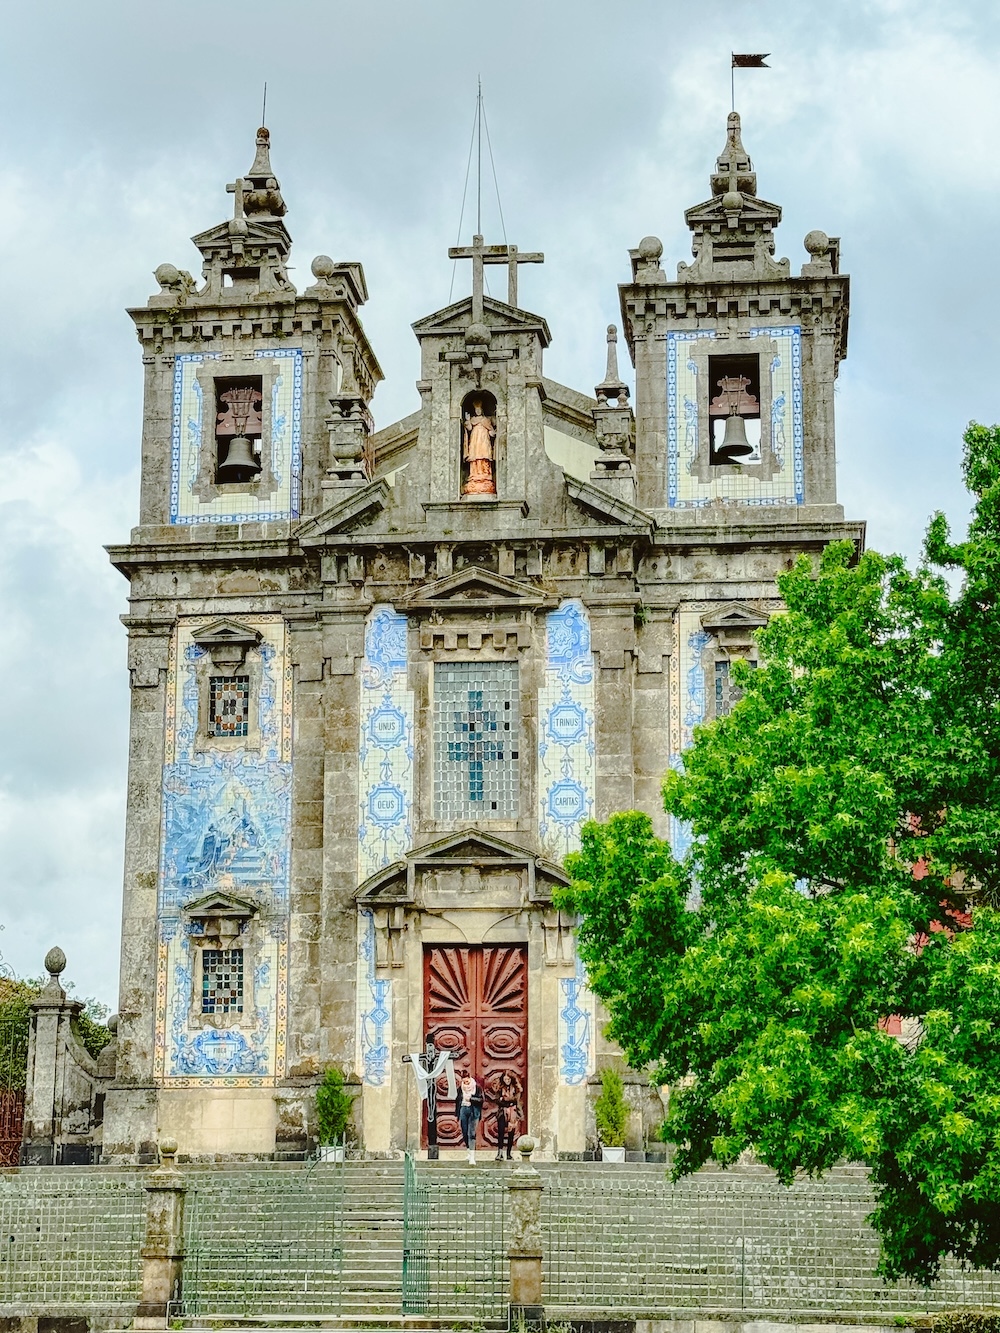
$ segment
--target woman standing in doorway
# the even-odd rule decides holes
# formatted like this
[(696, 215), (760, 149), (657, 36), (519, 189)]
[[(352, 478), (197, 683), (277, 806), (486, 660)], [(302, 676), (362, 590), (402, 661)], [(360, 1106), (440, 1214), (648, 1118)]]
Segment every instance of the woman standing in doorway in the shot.
[(475, 1151), (478, 1125), (483, 1106), (483, 1095), (482, 1090), (470, 1071), (463, 1071), (455, 1102), (455, 1108), (464, 1142), (468, 1153), (469, 1165), (476, 1165)]

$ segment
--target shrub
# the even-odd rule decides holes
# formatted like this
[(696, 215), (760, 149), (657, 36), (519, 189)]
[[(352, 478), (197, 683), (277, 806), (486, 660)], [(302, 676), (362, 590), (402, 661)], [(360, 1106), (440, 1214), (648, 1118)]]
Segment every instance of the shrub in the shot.
[(629, 1116), (629, 1111), (623, 1097), (624, 1087), (621, 1077), (615, 1070), (608, 1068), (601, 1071), (602, 1092), (595, 1102), (595, 1118), (598, 1137), (603, 1147), (619, 1147), (624, 1146)]
[(331, 1145), (343, 1142), (350, 1117), (353, 1103), (352, 1097), (344, 1091), (344, 1076), (339, 1069), (332, 1067), (325, 1071), (316, 1093), (316, 1104), (319, 1134), (319, 1140), (322, 1145)]

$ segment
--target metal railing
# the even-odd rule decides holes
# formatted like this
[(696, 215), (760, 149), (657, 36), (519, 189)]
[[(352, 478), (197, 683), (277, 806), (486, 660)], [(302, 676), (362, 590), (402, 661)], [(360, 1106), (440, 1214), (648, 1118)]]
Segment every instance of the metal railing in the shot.
[(32, 1167), (0, 1175), (0, 1304), (6, 1309), (23, 1305), (31, 1309), (73, 1306), (80, 1308), (128, 1306), (131, 1314), (139, 1297), (141, 1282), (141, 1251), (146, 1219), (145, 1173), (99, 1170), (72, 1171)]
[(664, 1173), (607, 1166), (584, 1172), (546, 1169), (542, 1213), (545, 1306), (649, 1314), (742, 1312), (752, 1316), (849, 1314), (853, 1317), (931, 1312), (958, 1306), (1000, 1307), (1000, 1273), (978, 1273), (947, 1265), (938, 1284), (928, 1289), (910, 1283), (886, 1284), (877, 1277), (878, 1238), (864, 1220), (874, 1203), (866, 1180), (845, 1178), (797, 1184), (788, 1189), (769, 1178), (707, 1172), (672, 1185)]
[(507, 1172), (476, 1167), (476, 1173), (445, 1165), (417, 1164), (407, 1155), (405, 1166), (403, 1205), (403, 1289), (402, 1312), (466, 1320), (473, 1323), (506, 1319), (508, 1307), (507, 1217)]
[(312, 1162), (299, 1168), (233, 1167), (223, 1171), (185, 1171), (188, 1188), (185, 1204), (185, 1249), (183, 1301), (176, 1313), (187, 1315), (252, 1315), (336, 1313), (340, 1311), (343, 1275), (344, 1165)]

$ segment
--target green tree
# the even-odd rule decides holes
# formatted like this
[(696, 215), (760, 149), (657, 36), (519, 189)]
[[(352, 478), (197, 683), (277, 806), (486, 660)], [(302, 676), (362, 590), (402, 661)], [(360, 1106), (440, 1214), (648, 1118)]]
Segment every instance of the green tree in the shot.
[[(609, 1031), (635, 1068), (655, 1064), (657, 1078), (674, 1086), (664, 1137), (676, 1145), (675, 1178), (713, 1159), (727, 1166), (749, 1147), (788, 1184), (798, 1172), (817, 1177), (841, 1158), (864, 1162), (871, 1172), (883, 1275), (933, 1281), (946, 1254), (980, 1268), (1000, 1263), (1000, 430), (973, 425), (965, 435), (965, 476), (976, 503), (966, 542), (954, 543), (940, 514), (929, 527), (923, 564), (912, 574), (899, 557), (855, 553), (848, 542), (828, 546), (817, 568), (805, 558), (778, 580), (786, 608), (759, 636), (760, 669), (735, 668), (744, 696), (728, 716), (698, 729), (682, 769), (664, 780), (665, 809), (692, 832), (691, 847), (679, 862), (642, 814), (624, 813), (585, 828), (581, 851), (566, 862), (573, 881), (559, 905), (581, 913), (580, 946), (591, 984), (611, 1013)], [(905, 1041), (884, 1029), (888, 1016), (903, 1016)], [(952, 596), (941, 570), (958, 571), (962, 588)]]

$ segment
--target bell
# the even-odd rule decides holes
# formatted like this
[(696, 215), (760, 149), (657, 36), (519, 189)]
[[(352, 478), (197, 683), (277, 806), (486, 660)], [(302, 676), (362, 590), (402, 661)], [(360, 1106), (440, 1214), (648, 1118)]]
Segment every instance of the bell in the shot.
[(715, 462), (719, 464), (738, 463), (753, 454), (754, 450), (747, 438), (743, 416), (733, 413), (726, 418), (724, 437), (722, 443), (715, 450)]
[(254, 455), (251, 440), (243, 435), (231, 438), (225, 461), (218, 468), (217, 473), (219, 482), (245, 482), (262, 470)]

